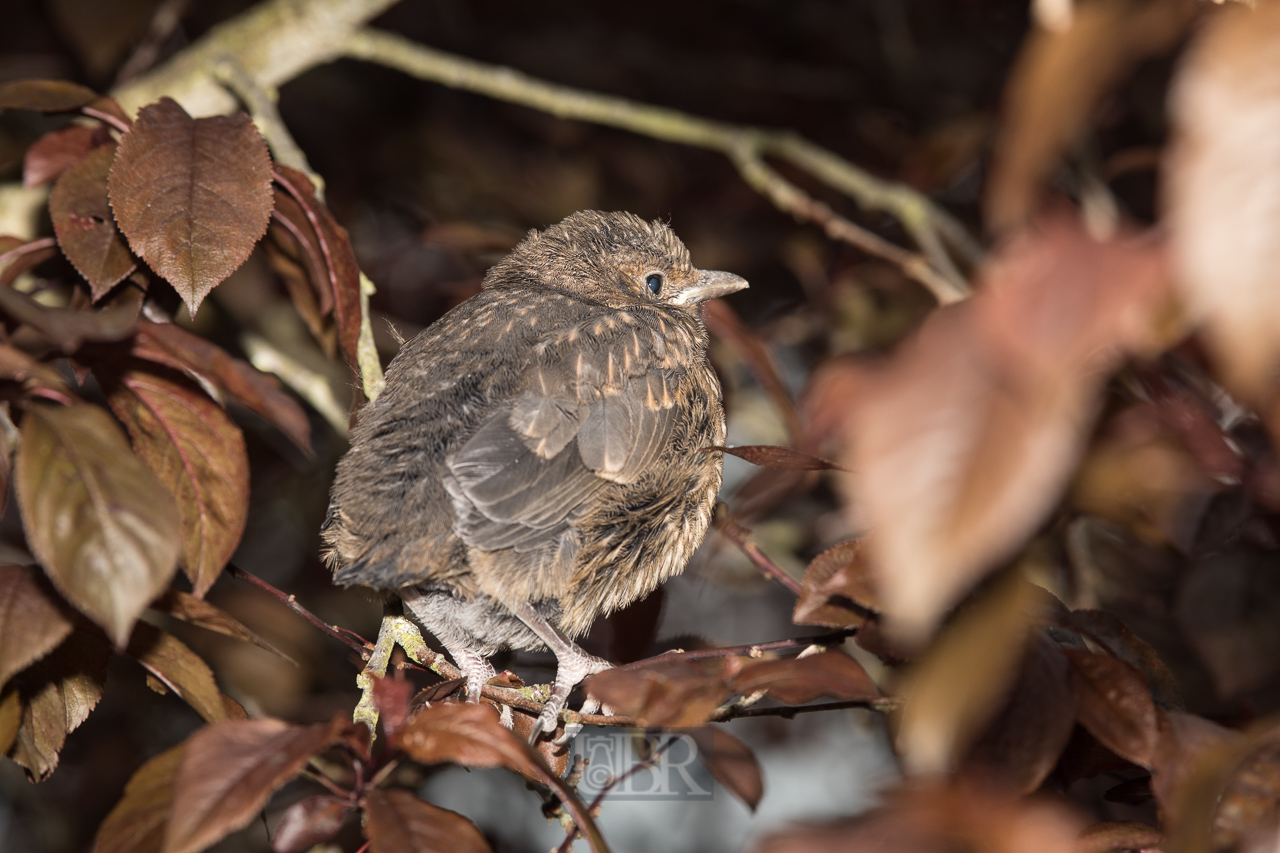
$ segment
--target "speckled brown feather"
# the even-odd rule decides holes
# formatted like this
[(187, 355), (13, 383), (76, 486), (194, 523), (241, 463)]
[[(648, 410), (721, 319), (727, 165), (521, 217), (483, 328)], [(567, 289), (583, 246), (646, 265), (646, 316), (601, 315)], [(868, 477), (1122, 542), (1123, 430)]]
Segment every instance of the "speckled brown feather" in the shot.
[[(696, 304), (678, 304), (680, 294), (706, 281), (670, 228), (629, 215), (586, 211), (530, 236), (487, 273), (482, 292), (455, 308), (404, 346), (388, 368), (383, 394), (362, 411), (338, 470), (323, 536), (337, 583), (434, 595), (431, 613), (420, 617), (451, 649), (463, 644), (485, 656), (503, 645), (535, 649), (544, 643), (508, 611), (526, 601), (569, 638), (583, 634), (597, 616), (625, 606), (683, 568), (705, 535), (721, 476), (722, 456), (700, 449), (723, 443), (725, 431), (719, 384), (706, 358), (707, 335)], [(648, 291), (644, 278), (655, 271), (665, 278), (659, 296)]]

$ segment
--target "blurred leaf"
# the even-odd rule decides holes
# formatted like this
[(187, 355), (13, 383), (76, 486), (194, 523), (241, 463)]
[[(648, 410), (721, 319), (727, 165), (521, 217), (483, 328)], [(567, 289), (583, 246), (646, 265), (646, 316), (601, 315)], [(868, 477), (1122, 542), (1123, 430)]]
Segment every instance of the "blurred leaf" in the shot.
[(50, 0), (54, 19), (90, 75), (100, 78), (113, 71), (129, 50), (143, 41), (159, 0), (116, 0), (110, 3), (103, 3), (92, 0)]
[(964, 767), (976, 769), (981, 776), (994, 778), (1016, 791), (1027, 795), (1038, 789), (1054, 769), (1072, 734), (1075, 725), (1077, 701), (1070, 688), (1068, 664), (1058, 647), (1042, 636), (1037, 636), (1028, 645), (1010, 695), (1004, 706), (965, 756)]
[(1280, 8), (1266, 2), (1253, 9), (1237, 3), (1213, 16), (1199, 32), (1174, 80), (1170, 103), (1173, 143), (1164, 174), (1164, 199), (1180, 287), (1195, 320), (1204, 321), (1207, 343), (1230, 388), (1250, 402), (1261, 404), (1274, 396), (1274, 376), (1280, 361), (1280, 339), (1273, 333), (1280, 318), (1280, 293), (1275, 289), (1274, 272), (1280, 264), (1280, 245), (1272, 238), (1280, 226), (1280, 152), (1270, 143), (1280, 132), (1280, 118), (1275, 94), (1280, 83), (1280, 66), (1275, 61), (1275, 45), (1280, 36)]
[(194, 652), (175, 637), (146, 623), (137, 623), (126, 652), (187, 703), (207, 722), (216, 722), (229, 719), (228, 707), (207, 664)]
[(0, 566), (0, 686), (6, 684), (14, 675), (53, 650), (72, 632), (72, 622), (63, 611), (61, 602), (42, 582), (38, 570), (25, 566)]
[(712, 773), (714, 779), (745, 804), (754, 813), (764, 793), (764, 784), (760, 765), (751, 749), (743, 742), (718, 726), (706, 726), (691, 730), (689, 734), (697, 745), (699, 757)]
[(330, 795), (317, 795), (301, 800), (288, 808), (277, 823), (271, 839), (273, 853), (301, 853), (329, 840), (341, 829), (351, 810), (351, 805)]
[(258, 414), (274, 425), (307, 454), (311, 455), (310, 422), (305, 412), (295, 400), (281, 389), (279, 381), (274, 377), (259, 371), (243, 360), (235, 358), (215, 344), (176, 325), (154, 323), (140, 321), (131, 352), (137, 358), (168, 366), (215, 386), (229, 397)]
[(195, 597), (203, 597), (221, 573), (239, 543), (247, 522), (249, 498), (249, 463), (243, 435), (227, 413), (194, 384), (140, 369), (121, 372), (99, 371), (112, 410), (128, 429), (135, 451), (171, 495), (182, 519), (183, 535), (181, 565), (193, 585)]
[(246, 114), (193, 119), (173, 99), (165, 98), (141, 110), (131, 130), (123, 135), (108, 179), (112, 210), (132, 249), (177, 289), (193, 317), (207, 293), (242, 264), (265, 233), (272, 208), (271, 163), (266, 144)]
[(184, 756), (185, 744), (180, 744), (152, 758), (135, 771), (126, 786), (121, 798), (100, 826), (95, 840), (94, 853), (160, 853), (174, 793), (174, 779)]
[(1181, 708), (1183, 704), (1176, 682), (1172, 674), (1150, 645), (1134, 634), (1120, 618), (1109, 612), (1097, 610), (1077, 610), (1071, 612), (1064, 621), (1066, 625), (1088, 636), (1107, 649), (1112, 655), (1137, 669), (1144, 677), (1153, 699), (1158, 707), (1169, 709)]
[(297, 662), (221, 608), (180, 590), (170, 588), (150, 606), (180, 620), (220, 634), (249, 642), (297, 666)]
[(275, 791), (303, 771), (311, 757), (336, 743), (343, 729), (352, 724), (340, 713), (327, 723), (300, 726), (274, 719), (228, 720), (202, 728), (186, 742), (173, 784), (172, 806), (163, 847), (164, 853), (196, 853), (248, 824)]
[(17, 689), (8, 684), (0, 693), (0, 752), (8, 753), (13, 744), (22, 721), (23, 706)]
[(1079, 706), (1079, 722), (1105, 746), (1120, 756), (1148, 769), (1153, 767), (1159, 742), (1157, 711), (1146, 682), (1138, 671), (1128, 664), (1109, 655), (1078, 649), (1065, 649), (1065, 653), (1072, 664), (1072, 683)]
[(177, 567), (180, 542), (180, 519), (169, 496), (133, 452), (116, 422), (102, 408), (82, 402), (63, 407), (31, 402), (26, 409), (16, 467), (16, 487), (28, 542), (63, 597), (105, 629), (118, 647), (124, 645), (140, 612), (165, 588)]
[(28, 148), (24, 158), (23, 183), (27, 188), (37, 186), (57, 177), (70, 167), (82, 161), (91, 150), (112, 140), (103, 129), (81, 125), (72, 125), (46, 133)]
[(379, 713), (379, 720), (388, 739), (392, 739), (408, 717), (410, 708), (410, 700), (415, 690), (415, 686), (404, 678), (402, 672), (397, 672), (397, 677), (381, 677), (373, 676), (373, 701)]
[(0, 236), (0, 285), (7, 289), (22, 274), (56, 255), (58, 251), (45, 240), (24, 241), (11, 236)]
[(107, 196), (107, 178), (115, 153), (115, 145), (105, 145), (93, 150), (63, 172), (54, 186), (49, 199), (50, 214), (60, 247), (76, 269), (89, 282), (95, 302), (136, 269), (135, 260), (117, 231)]
[(849, 470), (843, 466), (823, 458), (784, 447), (771, 445), (730, 446), (712, 446), (702, 449), (706, 451), (720, 451), (745, 460), (755, 465), (767, 468), (786, 470)]
[(486, 853), (491, 849), (480, 832), (471, 821), (461, 815), (425, 802), (410, 791), (373, 789), (365, 795), (363, 803), (366, 819), (365, 830), (370, 842), (370, 853), (435, 853), (439, 851), (457, 851), (461, 853)]
[(1010, 573), (982, 592), (961, 609), (933, 643), (927, 654), (907, 671), (900, 694), (905, 702), (896, 742), (909, 772), (927, 774), (946, 772), (1006, 702), (1024, 654), (1035, 615), (1033, 610), (1039, 599), (1032, 584), (1023, 581), (1016, 573)]
[[(1159, 743), (1153, 758), (1151, 789), (1164, 812), (1173, 816), (1179, 815), (1177, 809), (1187, 801), (1183, 795), (1189, 784), (1196, 785), (1196, 777), (1201, 771), (1197, 764), (1224, 754), (1243, 739), (1241, 735), (1202, 717), (1178, 711), (1169, 711), (1159, 715)], [(1207, 805), (1211, 808), (1217, 799), (1216, 795)]]
[(1275, 552), (1258, 550), (1238, 545), (1226, 551), (1196, 561), (1185, 577), (1178, 594), (1176, 617), (1188, 641), (1212, 674), (1219, 695), (1229, 697), (1268, 685), (1280, 671), (1280, 573), (1276, 569)]
[(32, 781), (43, 781), (55, 770), (67, 734), (76, 729), (88, 716), (100, 699), (105, 682), (110, 649), (96, 633), (83, 629), (74, 632), (55, 650), (20, 673), (13, 681), (22, 705), (22, 718), (8, 756), (24, 768)]
[(1124, 853), (1131, 850), (1144, 850), (1161, 847), (1163, 836), (1159, 829), (1148, 824), (1132, 821), (1106, 821), (1093, 824), (1085, 829), (1081, 834), (1076, 848), (1076, 853)]
[(19, 109), (46, 112), (63, 112), (77, 109), (95, 100), (99, 95), (87, 87), (69, 81), (59, 80), (24, 79), (0, 83), (0, 109)]
[[(324, 272), (328, 278), (323, 282), (316, 282), (317, 290), (327, 289), (332, 296), (333, 312), (342, 351), (349, 364), (354, 367), (357, 363), (357, 345), (361, 320), (360, 307), (360, 271), (346, 230), (338, 223), (327, 207), (315, 197), (315, 191), (309, 179), (299, 171), (277, 164), (274, 173), (274, 179), (287, 190), (288, 194), (302, 209), (324, 261)], [(321, 296), (321, 306), (328, 303), (328, 297)]]
[(1075, 140), (1102, 95), (1142, 60), (1170, 50), (1202, 9), (1194, 0), (1107, 0), (1072, 4), (1071, 24), (1060, 30), (1036, 28), (1028, 35), (1007, 83), (1003, 124), (998, 138), (985, 200), (985, 217), (989, 231), (999, 233), (1016, 226), (1035, 212), (1043, 183), (1064, 150)]
[(882, 694), (860, 664), (850, 656), (838, 651), (825, 651), (791, 659), (769, 660), (746, 663), (739, 672), (730, 679), (730, 685), (737, 692), (746, 696), (764, 689), (771, 698), (789, 705), (803, 704), (824, 697), (840, 701), (871, 700), (881, 698)]
[(55, 308), (44, 306), (28, 295), (8, 287), (0, 287), (0, 310), (14, 319), (27, 324), (40, 333), (65, 354), (74, 353), (86, 341), (113, 342), (127, 338), (134, 333), (143, 300), (142, 289), (130, 286), (119, 289), (102, 308), (95, 310), (79, 310), (68, 308)]
[(1162, 250), (1152, 239), (1125, 237), (1103, 242), (1092, 240), (1071, 215), (1049, 217), (1005, 247), (984, 271), (984, 288), (969, 302), (937, 311), (886, 366), (863, 377), (863, 390), (851, 404), (852, 510), (855, 522), (872, 530), (867, 546), (890, 627), (917, 641), (973, 583), (1014, 552), (1057, 503), (1091, 428), (1102, 380), (1124, 354), (1153, 347), (1154, 319), (1167, 299)]

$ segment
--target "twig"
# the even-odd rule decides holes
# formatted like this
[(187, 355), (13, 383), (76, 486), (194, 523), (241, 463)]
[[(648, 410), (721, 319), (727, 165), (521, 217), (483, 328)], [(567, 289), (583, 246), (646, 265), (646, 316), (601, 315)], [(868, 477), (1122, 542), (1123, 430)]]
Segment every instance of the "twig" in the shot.
[(146, 70), (154, 63), (165, 43), (170, 37), (179, 24), (189, 5), (189, 0), (165, 0), (155, 11), (145, 38), (117, 73), (115, 82), (117, 86)]
[(798, 597), (802, 590), (801, 584), (764, 554), (752, 538), (750, 530), (730, 518), (717, 522), (717, 528), (722, 535), (734, 542), (765, 575), (779, 582)]
[[(795, 217), (819, 224), (830, 235), (899, 266), (905, 273), (927, 287), (942, 304), (958, 301), (969, 294), (970, 289), (943, 246), (948, 242), (969, 264), (976, 261), (981, 251), (958, 222), (911, 187), (875, 178), (842, 158), (788, 131), (775, 131), (714, 121), (673, 110), (545, 82), (509, 68), (489, 65), (428, 48), (396, 35), (364, 28), (350, 33), (343, 48), (345, 55), (395, 68), (419, 78), (534, 108), (562, 118), (581, 120), (624, 129), (659, 139), (718, 151), (728, 156), (751, 186)], [(864, 208), (887, 212), (897, 217), (923, 250), (923, 254), (903, 249), (853, 223), (781, 176), (764, 161), (769, 155), (800, 167), (819, 180), (855, 199)]]
[(231, 575), (252, 585), (266, 592), (274, 597), (321, 631), (337, 640), (365, 658), (371, 644), (351, 632), (328, 624), (297, 603), (295, 595), (285, 593), (267, 582), (241, 569), (233, 564), (228, 564), (227, 571)]
[(279, 94), (259, 84), (236, 58), (228, 55), (220, 58), (213, 68), (214, 76), (232, 91), (246, 107), (269, 146), (276, 162), (303, 172), (315, 184), (317, 198), (323, 200), (324, 183), (322, 178), (312, 170), (305, 154), (295, 141), (281, 117), (275, 103)]

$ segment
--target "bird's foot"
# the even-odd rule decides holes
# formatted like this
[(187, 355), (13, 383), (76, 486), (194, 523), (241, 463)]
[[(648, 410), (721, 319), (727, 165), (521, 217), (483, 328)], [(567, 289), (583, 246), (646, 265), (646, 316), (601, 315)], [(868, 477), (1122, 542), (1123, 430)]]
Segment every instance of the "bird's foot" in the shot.
[[(577, 654), (561, 656), (556, 677), (551, 694), (531, 731), (529, 742), (534, 745), (543, 733), (554, 732), (558, 726), (560, 715), (564, 711), (569, 694), (587, 676), (612, 668), (609, 662), (588, 654), (573, 646)], [(556, 740), (557, 745), (567, 744), (580, 732), (582, 725), (578, 720), (566, 725), (565, 734)], [(602, 706), (596, 701), (588, 697), (580, 713), (594, 713)]]

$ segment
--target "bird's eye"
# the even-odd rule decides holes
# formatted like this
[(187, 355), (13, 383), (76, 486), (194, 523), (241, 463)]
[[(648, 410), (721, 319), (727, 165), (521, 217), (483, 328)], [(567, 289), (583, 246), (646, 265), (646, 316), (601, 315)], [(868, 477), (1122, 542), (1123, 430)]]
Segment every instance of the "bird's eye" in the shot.
[(663, 276), (658, 273), (652, 273), (646, 276), (645, 281), (646, 285), (653, 295), (658, 295), (661, 290), (663, 282)]

